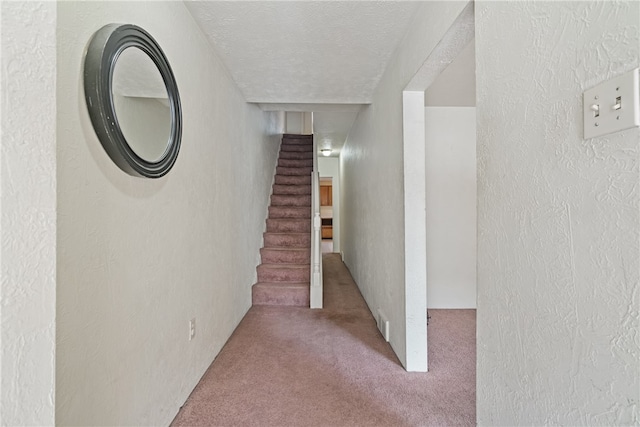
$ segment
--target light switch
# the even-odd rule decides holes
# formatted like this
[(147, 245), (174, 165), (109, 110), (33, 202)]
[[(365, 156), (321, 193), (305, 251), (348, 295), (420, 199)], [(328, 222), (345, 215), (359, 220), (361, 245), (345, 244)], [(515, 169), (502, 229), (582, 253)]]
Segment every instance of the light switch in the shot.
[(631, 128), (640, 126), (640, 69), (636, 69), (602, 83), (584, 92), (583, 99), (584, 123), (584, 138), (586, 139), (600, 136)]

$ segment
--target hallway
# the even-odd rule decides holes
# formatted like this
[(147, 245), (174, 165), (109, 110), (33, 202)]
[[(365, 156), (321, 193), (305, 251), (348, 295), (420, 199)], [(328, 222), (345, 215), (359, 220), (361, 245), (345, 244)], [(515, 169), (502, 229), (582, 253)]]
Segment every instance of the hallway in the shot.
[(360, 426), (385, 425), (475, 425), (475, 310), (430, 310), (429, 333), (430, 373), (407, 373), (401, 366), (389, 345), (382, 338), (362, 296), (338, 254), (326, 254), (323, 258), (325, 298), (325, 309), (314, 311), (307, 308), (256, 306), (251, 308), (173, 421), (172, 426), (271, 425), (285, 426), (304, 425)]

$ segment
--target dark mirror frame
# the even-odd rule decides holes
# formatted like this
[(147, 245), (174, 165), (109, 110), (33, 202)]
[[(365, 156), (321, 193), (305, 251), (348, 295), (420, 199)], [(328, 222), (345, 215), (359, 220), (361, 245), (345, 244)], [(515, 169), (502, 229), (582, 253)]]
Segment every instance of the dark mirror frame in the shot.
[[(88, 47), (84, 64), (84, 86), (86, 102), (90, 118), (96, 133), (105, 150), (115, 164), (128, 174), (139, 177), (158, 178), (168, 173), (175, 163), (180, 149), (182, 128), (182, 112), (177, 84), (169, 63), (161, 48), (149, 33), (137, 26), (129, 24), (108, 24), (97, 31), (93, 36)], [(150, 162), (136, 154), (127, 141), (118, 122), (113, 99), (112, 82), (115, 65), (121, 52), (130, 47), (138, 48), (148, 55), (156, 65), (162, 77), (167, 91), (171, 117), (171, 129), (166, 151), (158, 161)]]

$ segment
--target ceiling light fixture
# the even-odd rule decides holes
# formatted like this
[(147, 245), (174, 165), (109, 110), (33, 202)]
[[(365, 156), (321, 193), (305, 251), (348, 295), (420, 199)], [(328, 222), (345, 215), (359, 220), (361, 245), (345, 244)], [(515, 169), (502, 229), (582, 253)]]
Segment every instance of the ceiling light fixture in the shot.
[(332, 149), (330, 148), (324, 148), (320, 150), (322, 155), (326, 157), (331, 155), (332, 151)]

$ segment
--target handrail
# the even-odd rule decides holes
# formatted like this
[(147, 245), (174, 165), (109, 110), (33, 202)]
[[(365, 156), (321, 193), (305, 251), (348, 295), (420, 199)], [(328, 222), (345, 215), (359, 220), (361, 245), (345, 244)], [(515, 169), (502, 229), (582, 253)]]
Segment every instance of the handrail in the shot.
[(311, 241), (310, 302), (310, 308), (323, 308), (323, 282), (322, 259), (321, 217), (320, 214), (320, 184), (317, 153), (318, 151), (317, 142), (314, 133), (313, 140), (313, 160), (312, 183), (312, 210), (311, 214), (312, 218)]

